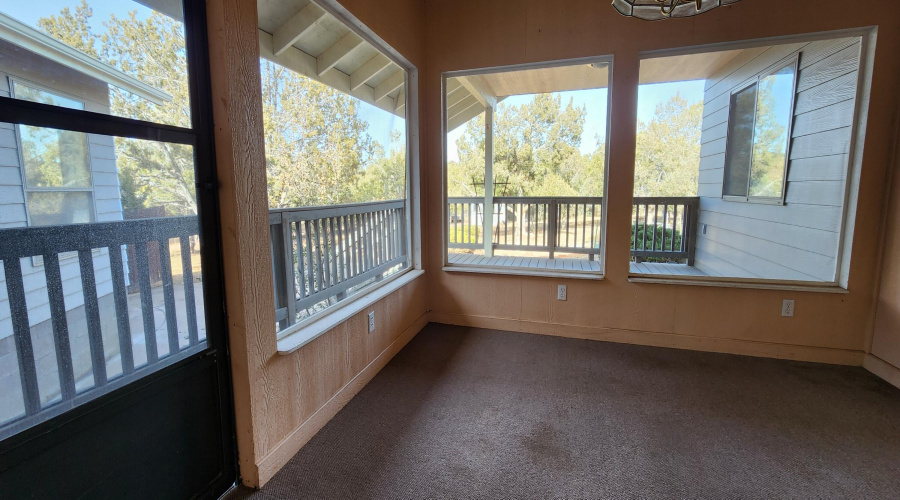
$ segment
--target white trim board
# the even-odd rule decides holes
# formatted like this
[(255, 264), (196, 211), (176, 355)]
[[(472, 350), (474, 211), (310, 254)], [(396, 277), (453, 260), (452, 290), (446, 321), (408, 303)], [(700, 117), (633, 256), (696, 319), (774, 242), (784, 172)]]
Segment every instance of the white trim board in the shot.
[(300, 327), (288, 333), (279, 336), (277, 343), (277, 350), (280, 355), (286, 355), (294, 352), (323, 334), (338, 326), (360, 312), (421, 276), (425, 274), (423, 270), (412, 269), (356, 298), (348, 299), (346, 306), (330, 311), (325, 311), (308, 323), (301, 323)]

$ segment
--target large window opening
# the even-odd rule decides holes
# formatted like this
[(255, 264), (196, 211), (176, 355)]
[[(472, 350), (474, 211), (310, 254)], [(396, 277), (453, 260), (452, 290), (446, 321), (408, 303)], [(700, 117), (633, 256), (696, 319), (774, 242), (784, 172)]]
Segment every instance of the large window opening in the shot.
[(450, 269), (491, 268), (514, 272), (601, 274), (604, 245), (604, 194), (608, 113), (609, 60), (598, 60), (505, 70), (449, 73), (445, 77), (447, 237), (447, 263)]
[(814, 284), (841, 284), (840, 262), (850, 254), (843, 251), (844, 234), (852, 228), (848, 210), (856, 193), (850, 192), (854, 167), (851, 147), (856, 140), (857, 89), (864, 43), (859, 36), (769, 45), (751, 45), (703, 53), (646, 58), (641, 61), (631, 249), (633, 275), (695, 276), (691, 279), (768, 280)]
[(277, 329), (282, 337), (300, 328), (311, 318), (410, 268), (408, 181), (409, 163), (406, 111), (407, 70), (315, 3), (299, 4), (288, 6), (267, 4), (260, 7), (262, 93), (272, 252), (275, 282)]

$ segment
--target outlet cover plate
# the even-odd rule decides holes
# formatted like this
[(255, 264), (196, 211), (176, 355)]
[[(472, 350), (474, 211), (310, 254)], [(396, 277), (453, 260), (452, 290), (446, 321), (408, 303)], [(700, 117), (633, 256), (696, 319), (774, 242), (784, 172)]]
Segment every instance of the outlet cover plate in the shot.
[(375, 315), (374, 311), (368, 313), (368, 329), (369, 333), (373, 332), (375, 329)]
[(558, 300), (562, 301), (566, 301), (567, 299), (567, 286), (565, 285), (558, 285), (557, 298)]
[(786, 317), (794, 317), (794, 299), (784, 299), (782, 306), (781, 316)]

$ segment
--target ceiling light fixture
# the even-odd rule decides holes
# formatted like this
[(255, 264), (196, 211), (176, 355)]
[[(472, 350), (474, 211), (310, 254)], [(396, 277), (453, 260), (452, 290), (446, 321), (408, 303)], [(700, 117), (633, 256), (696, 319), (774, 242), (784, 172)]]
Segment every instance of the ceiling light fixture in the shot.
[(613, 0), (612, 5), (621, 15), (648, 20), (660, 20), (675, 17), (688, 17), (702, 13), (718, 7), (735, 3), (741, 0)]

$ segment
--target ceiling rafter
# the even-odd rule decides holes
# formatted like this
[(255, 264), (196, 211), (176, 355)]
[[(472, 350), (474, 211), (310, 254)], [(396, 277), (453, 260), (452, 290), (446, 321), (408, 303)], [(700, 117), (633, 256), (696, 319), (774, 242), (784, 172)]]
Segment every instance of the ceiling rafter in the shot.
[(376, 101), (382, 99), (401, 87), (402, 87), (405, 82), (405, 75), (403, 69), (399, 69), (376, 86), (374, 92), (374, 97)]
[(281, 26), (273, 33), (273, 47), (275, 55), (280, 55), (295, 43), (317, 23), (327, 15), (327, 12), (311, 1), (310, 3)]
[(364, 64), (350, 75), (351, 89), (354, 90), (365, 84), (380, 72), (393, 63), (385, 56), (379, 53)]
[(333, 68), (344, 58), (349, 55), (352, 51), (361, 46), (365, 43), (359, 36), (352, 32), (349, 32), (339, 40), (324, 51), (317, 59), (317, 72), (320, 77)]

